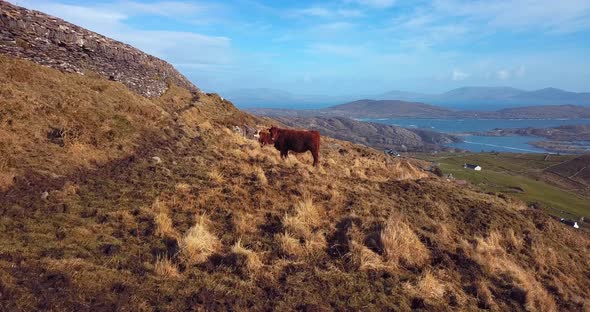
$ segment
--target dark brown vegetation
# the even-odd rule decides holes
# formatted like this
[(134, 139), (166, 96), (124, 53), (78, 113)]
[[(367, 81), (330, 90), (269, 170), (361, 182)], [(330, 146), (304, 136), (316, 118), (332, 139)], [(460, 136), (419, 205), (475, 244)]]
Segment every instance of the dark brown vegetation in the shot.
[(424, 163), (409, 159), (394, 159), (369, 148), (329, 138), (323, 139), (319, 168), (310, 167), (310, 154), (291, 156), (283, 163), (275, 149), (230, 131), (234, 125), (248, 124), (262, 128), (270, 125), (237, 110), (214, 93), (196, 98), (191, 92), (172, 85), (163, 96), (150, 100), (136, 95), (121, 84), (97, 76), (69, 74), (2, 56), (0, 60), (0, 181), (0, 311), (61, 310), (91, 311), (110, 310), (154, 311), (217, 310), (477, 310), (582, 311), (590, 307), (590, 240), (587, 233), (573, 230), (505, 195), (485, 194), (469, 186), (457, 187), (419, 169)]

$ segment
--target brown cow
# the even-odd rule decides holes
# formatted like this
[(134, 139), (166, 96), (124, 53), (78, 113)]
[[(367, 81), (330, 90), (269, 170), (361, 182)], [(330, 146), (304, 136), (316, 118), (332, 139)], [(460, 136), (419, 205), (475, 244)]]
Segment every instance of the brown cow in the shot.
[(297, 130), (283, 129), (272, 126), (269, 130), (270, 135), (276, 149), (279, 150), (282, 158), (288, 157), (288, 152), (291, 151), (298, 153), (309, 151), (311, 152), (314, 159), (313, 165), (317, 166), (319, 158), (320, 142), (320, 133), (317, 131)]
[(268, 144), (273, 144), (273, 142), (269, 132), (259, 132), (258, 135), (258, 140), (261, 146), (261, 147)]

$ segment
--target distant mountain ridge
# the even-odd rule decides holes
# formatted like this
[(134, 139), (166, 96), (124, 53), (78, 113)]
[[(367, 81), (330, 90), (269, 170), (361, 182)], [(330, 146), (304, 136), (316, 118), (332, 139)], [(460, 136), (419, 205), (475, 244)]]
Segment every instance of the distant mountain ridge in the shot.
[(300, 95), (281, 90), (264, 88), (258, 89), (242, 89), (225, 92), (227, 98), (240, 107), (249, 108), (271, 107), (276, 108), (323, 108), (333, 105), (350, 102), (360, 99), (383, 100), (393, 100), (426, 103), (454, 109), (464, 109), (495, 110), (514, 107), (525, 106), (554, 105), (571, 105), (590, 106), (590, 92), (572, 92), (554, 88), (547, 88), (530, 91), (509, 87), (462, 87), (438, 94), (432, 94), (394, 90), (375, 95), (360, 94), (339, 96), (317, 95)]
[(399, 91), (388, 92), (376, 97), (377, 99), (386, 100), (395, 100), (418, 101), (447, 107), (458, 108), (475, 108), (496, 109), (521, 106), (560, 105), (575, 105), (590, 106), (590, 92), (576, 93), (554, 88), (546, 88), (538, 90), (527, 91), (510, 87), (463, 87), (440, 94), (425, 94), (409, 93), (405, 94)]
[(461, 118), (490, 119), (590, 119), (590, 107), (571, 105), (554, 105), (507, 108), (495, 111), (453, 110), (428, 104), (400, 101), (392, 101), (361, 100), (322, 109), (309, 109), (305, 110), (270, 108), (258, 108), (246, 109), (251, 113), (262, 116), (310, 117), (314, 116), (333, 117), (366, 118)]
[(391, 118), (396, 117), (419, 118), (428, 118), (433, 116), (444, 117), (449, 117), (454, 115), (453, 111), (448, 109), (427, 104), (415, 102), (410, 102), (395, 100), (359, 100), (353, 102), (332, 106), (323, 110), (323, 111), (333, 115), (342, 116), (340, 115), (356, 116), (368, 118)]

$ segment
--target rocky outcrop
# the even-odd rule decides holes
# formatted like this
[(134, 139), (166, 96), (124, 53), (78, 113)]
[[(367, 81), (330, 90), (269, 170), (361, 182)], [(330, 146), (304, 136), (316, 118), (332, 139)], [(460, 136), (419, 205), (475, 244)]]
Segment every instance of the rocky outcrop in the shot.
[(48, 66), (69, 72), (83, 74), (87, 71), (95, 72), (109, 79), (119, 81), (127, 86), (132, 90), (146, 97), (156, 97), (162, 95), (167, 89), (169, 83), (175, 84), (194, 92), (199, 90), (190, 81), (176, 70), (168, 63), (121, 42), (116, 41), (46, 14), (16, 6), (4, 1), (0, 1), (0, 53), (33, 61), (44, 66)]

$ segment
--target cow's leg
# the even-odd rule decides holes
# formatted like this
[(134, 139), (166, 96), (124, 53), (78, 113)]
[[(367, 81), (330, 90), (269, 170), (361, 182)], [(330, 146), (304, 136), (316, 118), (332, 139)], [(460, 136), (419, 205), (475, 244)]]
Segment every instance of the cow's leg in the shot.
[(312, 155), (314, 160), (313, 162), (313, 166), (317, 166), (318, 164), (319, 158), (319, 154), (318, 150), (311, 150)]

